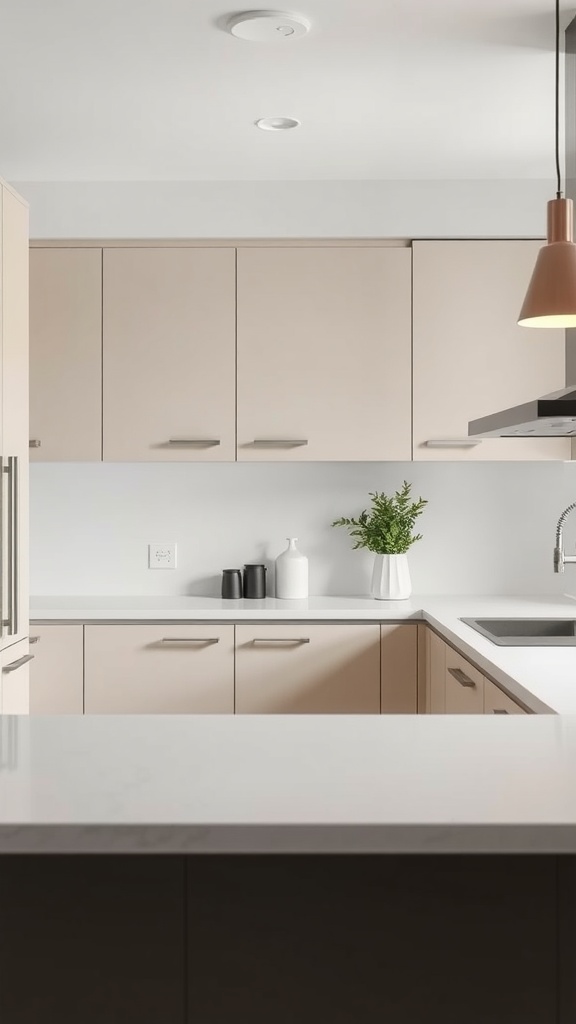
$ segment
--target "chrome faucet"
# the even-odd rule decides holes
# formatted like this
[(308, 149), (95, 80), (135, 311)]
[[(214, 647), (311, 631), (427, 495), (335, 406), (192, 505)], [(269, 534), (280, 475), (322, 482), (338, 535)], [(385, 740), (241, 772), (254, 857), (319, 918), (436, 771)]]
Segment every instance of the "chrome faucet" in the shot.
[(566, 563), (576, 563), (576, 556), (567, 556), (564, 554), (563, 531), (564, 525), (570, 513), (576, 509), (576, 501), (567, 507), (559, 518), (556, 530), (556, 544), (554, 550), (554, 573), (564, 573), (564, 567)]

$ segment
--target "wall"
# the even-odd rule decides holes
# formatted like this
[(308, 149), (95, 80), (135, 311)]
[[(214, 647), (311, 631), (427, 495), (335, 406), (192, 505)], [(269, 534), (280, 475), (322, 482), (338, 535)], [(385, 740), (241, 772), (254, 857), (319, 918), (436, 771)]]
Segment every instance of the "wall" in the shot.
[(68, 182), (21, 182), (14, 185), (31, 203), (31, 238), (330, 238), (453, 237), (539, 237), (545, 235), (545, 203), (554, 193), (553, 181), (524, 180), (408, 181), (364, 181)]
[[(562, 509), (576, 498), (576, 464), (556, 463), (337, 464), (36, 464), (31, 467), (32, 501), (31, 544), (32, 594), (218, 594), (220, 570), (250, 561), (272, 560), (285, 546), (285, 536), (296, 535), (310, 560), (311, 594), (367, 594), (372, 555), (352, 549), (346, 530), (330, 528), (331, 520), (341, 515), (355, 515), (366, 505), (369, 490), (395, 490), (406, 477), (430, 503), (420, 521), (424, 539), (412, 548), (410, 559), (415, 593), (559, 593), (576, 587), (576, 570), (569, 566), (564, 577), (552, 574), (552, 555), (556, 522)], [(178, 567), (175, 571), (147, 569), (147, 543), (159, 541), (178, 542)], [(576, 539), (576, 517), (566, 530), (567, 550), (573, 551)]]

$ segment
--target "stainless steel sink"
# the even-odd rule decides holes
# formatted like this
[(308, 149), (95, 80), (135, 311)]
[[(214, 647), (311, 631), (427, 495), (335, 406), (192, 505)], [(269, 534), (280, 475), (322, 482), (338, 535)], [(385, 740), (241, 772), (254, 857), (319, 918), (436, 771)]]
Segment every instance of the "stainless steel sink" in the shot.
[(562, 619), (546, 618), (538, 619), (522, 618), (518, 619), (498, 618), (462, 618), (461, 621), (468, 625), (487, 638), (493, 643), (502, 646), (576, 646), (576, 619)]

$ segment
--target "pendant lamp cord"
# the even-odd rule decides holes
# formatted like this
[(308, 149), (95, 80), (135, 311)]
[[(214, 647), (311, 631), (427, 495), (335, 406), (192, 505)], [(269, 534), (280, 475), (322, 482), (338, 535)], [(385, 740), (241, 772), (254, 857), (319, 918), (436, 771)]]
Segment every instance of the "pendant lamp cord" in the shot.
[(556, 0), (555, 9), (555, 146), (557, 189), (556, 195), (557, 199), (562, 198), (562, 189), (560, 159), (560, 144), (559, 140), (560, 130), (560, 126), (559, 122), (560, 118), (560, 0)]

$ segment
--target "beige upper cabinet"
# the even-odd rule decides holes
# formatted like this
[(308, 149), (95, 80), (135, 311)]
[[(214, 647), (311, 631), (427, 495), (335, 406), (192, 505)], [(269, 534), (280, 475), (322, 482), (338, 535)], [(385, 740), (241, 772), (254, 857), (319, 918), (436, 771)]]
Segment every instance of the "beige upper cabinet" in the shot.
[(403, 247), (284, 247), (245, 247), (238, 250), (238, 460), (409, 460), (411, 456), (411, 361), (410, 346), (411, 252)]
[(103, 383), (104, 460), (112, 461), (223, 461), (235, 459), (235, 251), (232, 247), (104, 248), (103, 279)]
[(100, 461), (102, 457), (102, 250), (97, 248), (54, 247), (30, 249), (30, 457), (32, 461)]
[[(294, 625), (276, 624), (236, 626), (236, 713), (245, 714), (318, 714), (345, 713), (378, 714), (380, 710), (380, 628), (377, 624), (315, 625), (303, 623)], [(395, 645), (394, 658), (399, 656)]]
[(468, 421), (542, 396), (565, 387), (565, 331), (528, 329), (517, 326), (517, 318), (541, 242), (526, 240), (469, 241), (416, 241), (413, 246), (414, 460), (529, 460), (570, 458), (570, 442), (566, 439), (485, 439), (475, 447), (430, 447), (430, 442), (467, 439)]

